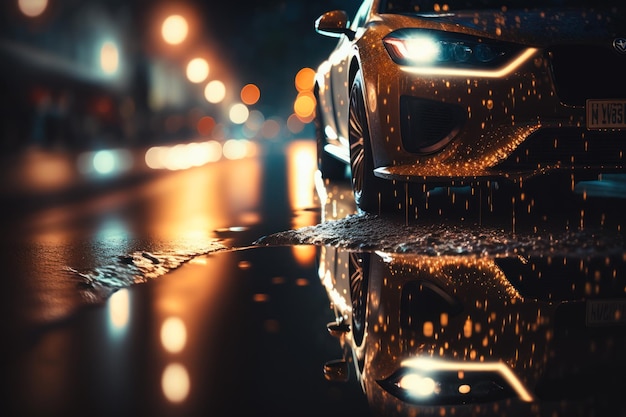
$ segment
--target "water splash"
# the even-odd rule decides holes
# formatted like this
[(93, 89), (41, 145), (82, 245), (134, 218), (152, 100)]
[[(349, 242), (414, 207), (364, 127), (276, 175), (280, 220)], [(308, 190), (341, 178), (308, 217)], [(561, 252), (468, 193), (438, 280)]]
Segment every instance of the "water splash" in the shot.
[(119, 289), (129, 287), (134, 284), (140, 284), (159, 277), (176, 268), (195, 257), (227, 249), (227, 247), (218, 242), (212, 242), (202, 249), (161, 251), (157, 252), (138, 251), (125, 255), (119, 256), (109, 264), (99, 266), (87, 271), (80, 271), (74, 268), (67, 266), (65, 270), (80, 280), (79, 286), (85, 290), (89, 298), (105, 298)]

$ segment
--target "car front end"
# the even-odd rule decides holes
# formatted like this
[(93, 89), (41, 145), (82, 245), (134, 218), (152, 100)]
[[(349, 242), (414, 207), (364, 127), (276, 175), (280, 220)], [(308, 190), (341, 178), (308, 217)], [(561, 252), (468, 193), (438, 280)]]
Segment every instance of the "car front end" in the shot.
[(626, 142), (626, 87), (620, 80), (626, 69), (626, 51), (621, 48), (625, 29), (616, 24), (625, 18), (615, 9), (605, 10), (496, 10), (408, 15), (382, 13), (380, 20), (372, 22), (358, 43), (358, 60), (365, 82), (373, 160), (376, 176), (402, 181), (431, 182), (462, 181), (485, 177), (504, 177), (515, 180), (551, 171), (579, 171), (595, 177), (598, 172), (623, 171)]

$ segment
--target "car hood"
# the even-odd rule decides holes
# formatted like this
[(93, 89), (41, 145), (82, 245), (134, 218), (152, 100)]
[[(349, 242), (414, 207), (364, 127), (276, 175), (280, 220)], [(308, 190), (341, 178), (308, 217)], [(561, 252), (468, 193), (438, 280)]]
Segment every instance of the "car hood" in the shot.
[[(465, 33), (498, 40), (542, 47), (557, 43), (570, 43), (575, 42), (594, 43), (600, 40), (611, 40), (617, 37), (626, 37), (626, 14), (623, 8), (614, 8), (609, 11), (589, 11), (573, 9), (561, 10), (552, 9), (534, 10), (514, 10), (506, 11), (496, 10), (451, 12), (444, 14), (418, 14), (411, 16), (405, 15), (399, 18), (403, 22), (394, 22), (393, 26), (411, 27), (416, 25), (451, 32)], [(387, 14), (385, 18), (396, 19)], [(409, 23), (406, 19), (415, 21)]]

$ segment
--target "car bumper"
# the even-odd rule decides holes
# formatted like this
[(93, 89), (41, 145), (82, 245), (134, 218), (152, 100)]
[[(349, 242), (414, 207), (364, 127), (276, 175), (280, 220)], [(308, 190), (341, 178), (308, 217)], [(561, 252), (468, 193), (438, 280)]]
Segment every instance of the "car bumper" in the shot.
[(415, 73), (411, 68), (399, 67), (390, 60), (385, 66), (384, 77), (375, 71), (365, 72), (375, 175), (385, 179), (416, 182), (444, 182), (467, 181), (483, 178), (495, 178), (524, 179), (550, 171), (575, 169), (589, 172), (624, 171), (626, 144), (626, 130), (591, 131), (586, 129), (585, 106), (577, 102), (572, 104), (566, 103), (555, 93), (556, 80), (546, 50), (530, 49), (510, 72), (493, 74), (460, 74), (444, 75)]

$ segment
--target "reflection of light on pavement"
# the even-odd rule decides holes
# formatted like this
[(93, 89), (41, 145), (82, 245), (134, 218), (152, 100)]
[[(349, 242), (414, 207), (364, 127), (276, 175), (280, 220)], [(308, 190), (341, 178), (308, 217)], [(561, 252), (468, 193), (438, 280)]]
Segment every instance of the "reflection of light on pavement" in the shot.
[(74, 179), (74, 172), (71, 161), (63, 157), (52, 154), (40, 153), (36, 152), (28, 155), (21, 168), (25, 171), (17, 177), (26, 182), (28, 187), (38, 190), (52, 189), (66, 185)]
[(314, 177), (316, 170), (316, 144), (312, 141), (295, 141), (290, 144), (287, 149), (288, 171), (287, 176), (289, 184), (288, 183), (289, 196), (291, 208), (295, 210), (314, 207)]
[[(289, 195), (289, 202), (292, 210), (295, 212), (315, 206), (315, 184), (314, 186), (316, 167), (316, 152), (315, 141), (301, 141), (292, 142), (287, 149), (287, 176)], [(299, 264), (304, 266), (312, 264), (315, 260), (317, 249), (313, 246), (300, 246), (296, 245), (292, 247), (293, 256)], [(300, 215), (293, 217), (293, 227), (298, 228), (317, 223), (317, 219), (312, 219), (311, 216)], [(311, 212), (305, 212), (308, 214), (314, 214)]]
[[(314, 207), (315, 206), (314, 177), (317, 170), (316, 165), (316, 151), (315, 142), (311, 141), (297, 141), (291, 143), (287, 149), (287, 158), (288, 164), (287, 173), (289, 197), (291, 209), (295, 212)], [(302, 246), (294, 245), (292, 251), (295, 259), (299, 264), (304, 266), (309, 265), (314, 262), (316, 254), (316, 249), (312, 246)], [(296, 228), (307, 226), (316, 222), (311, 216), (299, 215), (293, 218), (293, 227)]]
[(112, 328), (112, 331), (118, 331), (125, 328), (128, 324), (130, 315), (130, 300), (129, 291), (126, 289), (120, 289), (111, 296), (108, 302), (108, 312), (109, 322)]
[(171, 353), (177, 353), (183, 350), (186, 344), (187, 338), (187, 331), (184, 323), (179, 317), (168, 317), (163, 323), (161, 327), (160, 338), (161, 336), (161, 343), (166, 350)]
[(168, 401), (175, 403), (183, 402), (188, 396), (190, 389), (190, 378), (187, 369), (182, 365), (178, 363), (172, 363), (165, 368), (162, 376), (161, 383), (163, 392)]
[(293, 255), (296, 261), (299, 265), (306, 266), (313, 264), (316, 258), (317, 248), (313, 245), (293, 245), (292, 248)]

